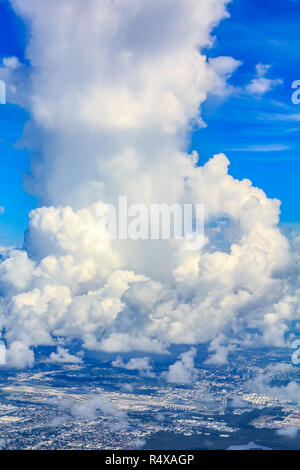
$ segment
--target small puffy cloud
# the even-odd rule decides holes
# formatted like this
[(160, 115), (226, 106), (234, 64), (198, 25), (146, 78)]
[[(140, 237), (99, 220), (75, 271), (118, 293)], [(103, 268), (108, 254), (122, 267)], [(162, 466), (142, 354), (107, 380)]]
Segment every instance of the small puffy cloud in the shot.
[(141, 439), (139, 439), (132, 441), (132, 442), (130, 447), (134, 449), (141, 449), (146, 443), (146, 441)]
[(2, 60), (3, 65), (8, 68), (12, 69), (16, 69), (21, 65), (18, 58), (16, 56), (13, 56), (9, 57), (4, 57)]
[(76, 404), (70, 406), (70, 411), (73, 416), (78, 419), (87, 420), (95, 419), (99, 413), (105, 416), (110, 416), (115, 418), (115, 422), (109, 424), (111, 430), (116, 431), (125, 430), (128, 425), (127, 414), (117, 408), (111, 403), (107, 401), (102, 399), (102, 397), (95, 397), (84, 403)]
[(65, 363), (81, 363), (83, 362), (82, 358), (83, 352), (80, 352), (75, 355), (70, 354), (68, 350), (61, 347), (58, 347), (56, 353), (52, 352), (50, 356), (48, 361), (50, 362)]
[(248, 402), (244, 400), (243, 400), (239, 397), (237, 396), (233, 398), (231, 404), (233, 408), (245, 408), (249, 406)]
[(154, 419), (158, 422), (163, 422), (165, 420), (165, 416), (161, 413), (157, 413), (154, 417)]
[(134, 390), (134, 388), (132, 384), (126, 383), (125, 384), (121, 384), (120, 386), (121, 390), (127, 393), (132, 393)]
[(295, 439), (298, 435), (299, 431), (299, 428), (296, 426), (288, 426), (286, 427), (285, 427), (278, 429), (276, 433), (280, 436), (291, 439)]
[(206, 361), (207, 364), (218, 365), (224, 365), (228, 363), (228, 353), (233, 350), (235, 349), (233, 345), (231, 345), (223, 334), (219, 334), (213, 341), (212, 340), (209, 346), (209, 351), (214, 351), (214, 354), (209, 357)]
[(128, 424), (127, 415), (111, 403), (99, 396), (94, 396), (86, 401), (78, 403), (68, 399), (56, 400), (58, 399), (50, 399), (48, 402), (54, 405), (66, 410), (67, 413), (54, 419), (51, 423), (52, 426), (58, 426), (73, 419), (86, 421), (93, 420), (99, 415), (114, 417), (114, 422), (109, 424), (111, 430), (125, 430)]
[(150, 377), (155, 377), (155, 375), (152, 371), (152, 367), (150, 363), (150, 357), (132, 358), (126, 363), (123, 362), (120, 356), (118, 356), (116, 360), (112, 362), (113, 367), (122, 368), (129, 370), (137, 370), (141, 373), (139, 374)]
[(4, 206), (0, 206), (0, 214), (3, 214), (5, 211), (5, 207)]
[(13, 341), (10, 345), (6, 352), (6, 356), (7, 366), (10, 367), (17, 368), (32, 367), (34, 363), (34, 355), (33, 351), (29, 349), (26, 345), (19, 341)]
[(267, 372), (263, 374), (260, 374), (251, 381), (249, 382), (248, 386), (253, 392), (262, 394), (266, 395), (286, 401), (300, 404), (300, 388), (299, 384), (295, 381), (290, 381), (287, 385), (279, 386), (271, 386), (270, 383), (273, 377), (273, 373), (267, 370)]
[(98, 396), (91, 399), (84, 403), (76, 404), (72, 404), (70, 407), (72, 414), (77, 417), (83, 419), (94, 419), (97, 415), (98, 411), (106, 416), (112, 416), (117, 418), (121, 420), (126, 420), (126, 414), (116, 408), (113, 404), (106, 401), (101, 397)]
[(249, 94), (256, 95), (262, 95), (269, 91), (275, 87), (283, 83), (282, 79), (271, 79), (266, 77), (266, 75), (271, 66), (262, 64), (256, 64), (256, 77), (246, 86), (246, 90)]
[(163, 378), (168, 382), (171, 383), (188, 384), (193, 382), (196, 378), (198, 373), (197, 369), (195, 369), (194, 364), (194, 358), (196, 354), (196, 350), (193, 346), (191, 349), (186, 352), (181, 354), (178, 361), (171, 365), (169, 367), (168, 371), (162, 374)]

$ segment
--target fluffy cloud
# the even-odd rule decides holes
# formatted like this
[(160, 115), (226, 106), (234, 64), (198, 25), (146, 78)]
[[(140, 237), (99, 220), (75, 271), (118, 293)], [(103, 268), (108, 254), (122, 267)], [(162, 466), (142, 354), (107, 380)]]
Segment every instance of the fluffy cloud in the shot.
[[(58, 205), (70, 204), (74, 208), (81, 207), (102, 197), (111, 203), (118, 194), (126, 194), (135, 202), (176, 201), (183, 185), (183, 173), (186, 161), (179, 149), (178, 134), (185, 133), (190, 121), (201, 122), (200, 107), (210, 93), (221, 93), (226, 87), (226, 79), (240, 63), (229, 57), (218, 58), (208, 61), (199, 49), (213, 44), (212, 30), (222, 18), (228, 17), (226, 10), (227, 0), (167, 0), (163, 4), (158, 0), (151, 2), (134, 0), (99, 2), (95, 0), (87, 0), (84, 4), (77, 0), (52, 1), (46, 0), (41, 8), (32, 0), (11, 0), (16, 11), (29, 21), (33, 33), (26, 52), (31, 65), (29, 72), (30, 84), (27, 94), (32, 121), (27, 125), (24, 141), (34, 152), (31, 177), (27, 179), (27, 189), (37, 193), (42, 203)], [(166, 189), (165, 182), (171, 168), (173, 177)]]
[(68, 363), (82, 363), (83, 361), (81, 356), (84, 355), (79, 353), (80, 354), (73, 355), (69, 353), (69, 351), (61, 347), (58, 347), (56, 353), (51, 353), (50, 357), (49, 358), (49, 362)]
[(27, 367), (31, 367), (34, 362), (34, 355), (33, 351), (29, 349), (26, 345), (19, 341), (14, 341), (10, 343), (9, 347), (6, 352), (6, 359), (8, 367), (22, 368)]
[[(27, 108), (32, 118), (25, 127), (23, 142), (32, 152), (32, 168), (25, 182), (27, 189), (38, 196), (41, 207), (31, 212), (23, 250), (3, 249), (0, 265), (0, 324), (9, 347), (10, 363), (20, 367), (33, 364), (33, 346), (56, 344), (58, 337), (81, 339), (84, 348), (113, 352), (140, 351), (162, 353), (173, 343), (194, 345), (210, 341), (214, 364), (225, 362), (228, 350), (225, 338), (231, 338), (231, 344), (270, 345), (283, 346), (290, 322), (298, 318), (298, 292), (290, 286), (295, 276), (288, 242), (278, 228), (280, 202), (269, 198), (249, 181), (234, 179), (228, 172), (229, 161), (224, 154), (216, 155), (200, 167), (196, 151), (189, 156), (183, 151), (190, 125), (202, 125), (201, 106), (209, 94), (226, 95), (229, 91), (227, 80), (241, 62), (229, 57), (220, 57), (208, 60), (202, 51), (213, 44), (212, 30), (226, 16), (227, 0), (158, 0), (120, 0), (114, 1), (44, 0), (42, 6), (33, 0), (12, 0), (13, 7), (28, 23), (31, 33), (27, 50), (28, 66), (13, 67), (12, 59), (0, 70), (0, 78), (7, 74), (16, 86), (15, 100)], [(188, 253), (182, 241), (110, 240), (98, 217), (105, 203), (116, 204), (120, 195), (126, 195), (130, 203), (201, 203), (205, 205), (206, 240), (202, 249)], [(193, 348), (172, 365), (167, 375), (168, 379), (187, 382), (194, 379)], [(257, 68), (258, 79), (265, 79), (265, 69)]]
[(269, 91), (273, 88), (283, 83), (282, 79), (270, 79), (265, 76), (271, 67), (270, 65), (258, 64), (256, 66), (256, 77), (251, 81), (249, 85), (246, 86), (246, 91), (251, 94), (256, 95), (262, 95)]
[(277, 430), (277, 434), (284, 437), (292, 439), (294, 439), (297, 437), (299, 429), (295, 426), (287, 426), (289, 427), (282, 428)]
[(117, 408), (111, 403), (105, 400), (100, 396), (95, 396), (82, 403), (74, 403), (73, 401), (65, 399), (61, 400), (49, 400), (50, 403), (64, 409), (69, 413), (64, 416), (61, 416), (53, 420), (51, 424), (53, 426), (61, 425), (63, 423), (72, 419), (84, 421), (93, 420), (99, 415), (101, 415), (114, 418), (114, 422), (109, 424), (110, 428), (113, 430), (124, 430), (127, 426), (127, 414)]
[(211, 341), (209, 348), (210, 351), (214, 351), (214, 354), (207, 359), (205, 363), (216, 365), (222, 365), (227, 364), (228, 360), (228, 353), (232, 350), (234, 350), (234, 346), (230, 345), (230, 343), (223, 334), (219, 334), (215, 339)]
[(76, 404), (71, 406), (71, 411), (73, 415), (79, 418), (84, 419), (92, 419), (96, 417), (99, 410), (105, 416), (112, 416), (118, 418), (119, 420), (126, 421), (126, 414), (118, 409), (112, 404), (104, 400), (100, 397), (95, 397), (82, 404)]
[(132, 358), (126, 363), (124, 363), (120, 357), (119, 355), (116, 360), (112, 362), (113, 367), (122, 368), (129, 370), (137, 370), (141, 373), (139, 374), (149, 377), (155, 377), (155, 375), (152, 371), (152, 367), (150, 363), (150, 357)]
[(196, 354), (196, 348), (192, 348), (184, 353), (182, 353), (177, 361), (169, 367), (168, 371), (162, 374), (165, 380), (170, 383), (176, 383), (187, 384), (191, 383), (196, 379), (197, 375), (197, 371), (194, 366), (194, 358)]
[(8, 68), (15, 69), (17, 69), (20, 65), (20, 63), (17, 57), (16, 56), (12, 56), (10, 57), (4, 57), (2, 61), (3, 65)]
[(258, 393), (265, 394), (275, 398), (294, 403), (300, 403), (300, 387), (296, 381), (290, 381), (287, 385), (279, 386), (271, 386), (270, 383), (272, 376), (272, 371), (268, 370), (265, 374), (260, 374), (248, 384), (250, 388)]
[(141, 439), (137, 439), (137, 440), (132, 441), (131, 446), (132, 448), (137, 449), (141, 449), (146, 443), (146, 441)]

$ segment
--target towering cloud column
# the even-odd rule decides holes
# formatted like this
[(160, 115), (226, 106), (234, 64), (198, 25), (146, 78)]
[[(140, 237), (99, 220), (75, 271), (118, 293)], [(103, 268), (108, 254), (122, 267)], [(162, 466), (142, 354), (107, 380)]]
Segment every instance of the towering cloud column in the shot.
[[(289, 245), (278, 229), (279, 202), (269, 199), (248, 180), (237, 181), (227, 173), (228, 161), (224, 155), (215, 156), (205, 166), (197, 166), (197, 154), (185, 154), (187, 134), (191, 126), (202, 126), (201, 106), (209, 94), (223, 94), (228, 92), (226, 81), (240, 63), (231, 57), (206, 58), (202, 51), (213, 44), (212, 30), (227, 14), (225, 0), (45, 0), (12, 0), (13, 7), (27, 22), (30, 35), (27, 51), (29, 67), (22, 72), (27, 76), (21, 98), (32, 116), (24, 131), (23, 141), (33, 150), (31, 174), (26, 177), (26, 188), (38, 196), (41, 207), (32, 213), (24, 251), (5, 252), (0, 272), (2, 298), (1, 320), (10, 349), (23, 354), (10, 354), (12, 364), (32, 363), (32, 346), (55, 343), (58, 337), (81, 338), (85, 347), (110, 351), (145, 350), (155, 352), (165, 351), (171, 343), (196, 344), (221, 338), (224, 345), (228, 334), (237, 342), (248, 341), (259, 332), (259, 341), (271, 344), (282, 344), (287, 322), (295, 315), (285, 276), (280, 275), (289, 261)], [(206, 223), (206, 245), (195, 252), (186, 252), (182, 243), (149, 241), (121, 242), (99, 238), (98, 213), (103, 203), (116, 204), (120, 195), (126, 195), (129, 203), (205, 203)], [(222, 243), (216, 244), (216, 233), (222, 233)]]

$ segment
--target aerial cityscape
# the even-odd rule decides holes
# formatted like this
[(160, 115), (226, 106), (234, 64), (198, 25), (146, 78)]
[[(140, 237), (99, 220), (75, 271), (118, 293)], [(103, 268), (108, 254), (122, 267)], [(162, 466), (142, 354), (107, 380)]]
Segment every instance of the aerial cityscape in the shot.
[[(46, 362), (41, 358), (32, 370), (20, 371), (7, 370), (1, 379), (0, 398), (1, 449), (144, 449), (206, 449), (257, 448), (282, 449), (286, 448), (299, 449), (300, 443), (296, 437), (300, 422), (300, 410), (298, 398), (293, 396), (283, 385), (288, 381), (299, 381), (298, 370), (287, 363), (289, 351), (276, 351), (272, 352), (249, 350), (233, 354), (231, 366), (216, 369), (203, 363), (198, 369), (194, 365), (195, 380), (192, 384), (169, 383), (163, 378), (168, 366), (159, 360), (158, 366), (140, 370), (113, 366), (114, 361), (92, 358), (84, 362), (65, 365)], [(267, 363), (272, 384), (258, 390), (256, 384), (264, 374)], [(201, 359), (201, 354), (195, 360), (196, 365)], [(142, 365), (145, 358), (139, 358)]]

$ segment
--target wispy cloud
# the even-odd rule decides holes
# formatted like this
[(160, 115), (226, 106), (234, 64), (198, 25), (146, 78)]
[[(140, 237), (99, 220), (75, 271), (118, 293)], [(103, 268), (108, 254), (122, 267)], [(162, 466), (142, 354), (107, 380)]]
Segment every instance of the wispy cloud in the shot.
[(273, 113), (275, 114), (269, 113), (262, 113), (264, 114), (257, 115), (256, 119), (265, 121), (294, 122), (300, 122), (300, 113)]
[(249, 152), (272, 152), (285, 151), (290, 149), (290, 146), (286, 145), (274, 144), (268, 144), (264, 145), (254, 145), (242, 147), (237, 147), (227, 148), (226, 151), (230, 151)]

